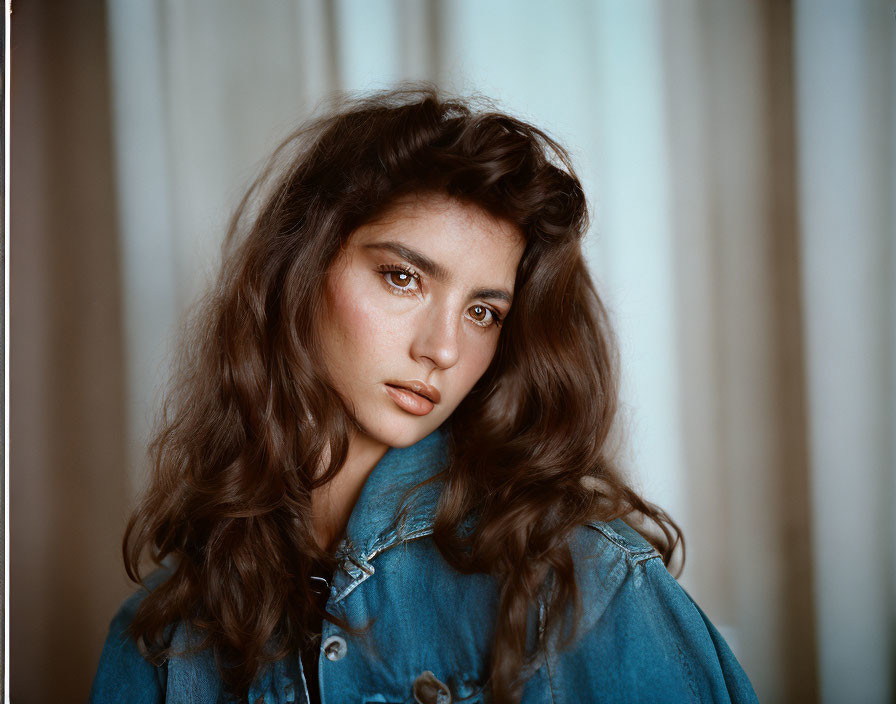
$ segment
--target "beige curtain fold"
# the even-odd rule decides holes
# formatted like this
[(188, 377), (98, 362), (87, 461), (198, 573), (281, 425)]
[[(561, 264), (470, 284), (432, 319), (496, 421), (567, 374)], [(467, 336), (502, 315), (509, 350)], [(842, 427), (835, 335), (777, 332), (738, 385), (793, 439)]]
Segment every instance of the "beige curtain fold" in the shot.
[(678, 306), (680, 313), (679, 350), (686, 461), (688, 563), (682, 581), (709, 613), (737, 630), (726, 634), (763, 701), (813, 701), (817, 698), (808, 496), (808, 463), (805, 443), (804, 372), (795, 189), (791, 10), (786, 3), (697, 3), (666, 7), (664, 27), (670, 133)]
[(120, 543), (129, 496), (125, 467), (124, 374), (119, 248), (112, 166), (112, 141), (104, 2), (90, 1), (75, 3), (16, 3), (11, 26), (10, 273), (10, 552), (9, 611), (10, 699), (18, 704), (85, 700), (113, 608), (129, 590), (120, 565)]

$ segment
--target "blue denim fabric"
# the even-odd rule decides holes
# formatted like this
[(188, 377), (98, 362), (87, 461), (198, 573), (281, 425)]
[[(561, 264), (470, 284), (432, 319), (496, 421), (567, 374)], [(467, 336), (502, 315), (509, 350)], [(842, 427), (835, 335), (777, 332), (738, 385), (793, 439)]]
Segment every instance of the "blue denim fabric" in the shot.
[[(341, 565), (334, 576), (327, 608), (357, 627), (372, 622), (366, 636), (351, 636), (325, 621), (318, 667), (322, 702), (436, 704), (489, 702), (488, 669), (499, 595), (495, 579), (485, 574), (461, 575), (445, 563), (431, 539), (432, 517), (442, 487), (437, 481), (412, 494), (402, 520), (394, 520), (405, 490), (445, 466), (445, 435), (439, 429), (411, 447), (390, 449), (371, 473), (354, 510), (338, 553)], [(528, 644), (533, 657), (524, 671), (523, 703), (642, 702), (755, 702), (756, 698), (750, 682), (718, 631), (664, 566), (658, 553), (633, 529), (620, 520), (609, 523), (594, 522), (575, 530), (571, 543), (584, 608), (574, 643), (562, 650), (559, 632), (545, 630), (543, 608), (532, 608)], [(125, 631), (145, 591), (128, 598), (112, 622), (90, 696), (92, 704), (178, 702), (209, 704), (226, 701), (211, 653), (174, 656), (159, 668), (145, 661)], [(276, 704), (308, 701), (299, 657), (282, 660), (259, 675), (251, 687), (249, 701)], [(172, 643), (179, 652), (195, 641), (181, 624), (173, 630)]]

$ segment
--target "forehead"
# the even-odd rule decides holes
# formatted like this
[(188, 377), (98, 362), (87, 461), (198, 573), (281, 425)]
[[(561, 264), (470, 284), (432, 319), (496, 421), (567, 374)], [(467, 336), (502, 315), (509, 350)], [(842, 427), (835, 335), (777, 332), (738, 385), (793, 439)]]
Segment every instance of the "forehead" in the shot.
[(358, 228), (349, 242), (362, 246), (378, 242), (397, 240), (424, 252), (438, 261), (453, 266), (462, 263), (466, 266), (472, 266), (475, 260), (489, 267), (511, 267), (514, 272), (525, 245), (523, 233), (516, 225), (505, 219), (497, 217), (478, 206), (441, 194), (413, 194), (399, 199), (373, 220)]

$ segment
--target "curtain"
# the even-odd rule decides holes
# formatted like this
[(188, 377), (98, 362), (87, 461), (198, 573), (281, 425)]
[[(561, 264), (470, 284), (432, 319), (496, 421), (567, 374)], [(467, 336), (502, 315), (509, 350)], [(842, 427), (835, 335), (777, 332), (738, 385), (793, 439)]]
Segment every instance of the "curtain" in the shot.
[(125, 466), (127, 428), (123, 402), (126, 378), (117, 227), (104, 3), (88, 0), (78, 3), (16, 3), (10, 28), (9, 325), (9, 545), (8, 608), (10, 677), (7, 702), (84, 701), (115, 606), (130, 589), (120, 561), (120, 544), (131, 496)]
[(896, 655), (896, 449), (896, 181), (896, 11), (890, 2), (853, 3), (826, 1), (821, 3), (798, 2), (794, 16), (798, 143), (797, 160), (805, 371), (808, 415), (807, 434), (811, 471), (810, 494), (820, 678), (822, 691), (828, 701), (892, 701), (896, 696), (893, 668)]

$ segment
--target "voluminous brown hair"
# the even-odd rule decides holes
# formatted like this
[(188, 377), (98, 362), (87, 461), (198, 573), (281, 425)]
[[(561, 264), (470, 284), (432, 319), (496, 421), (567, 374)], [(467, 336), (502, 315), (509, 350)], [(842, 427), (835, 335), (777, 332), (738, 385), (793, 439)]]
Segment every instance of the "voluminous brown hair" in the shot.
[[(448, 194), (519, 226), (526, 246), (516, 274), (514, 304), (504, 322), (493, 363), (448, 420), (450, 459), (433, 537), (446, 562), (465, 572), (491, 572), (501, 585), (490, 681), (497, 703), (520, 700), (528, 611), (551, 576), (549, 624), (579, 600), (568, 539), (573, 529), (587, 521), (623, 518), (654, 529), (644, 532), (668, 565), (682, 533), (662, 510), (638, 497), (615, 465), (610, 434), (617, 408), (618, 358), (608, 317), (582, 257), (581, 242), (587, 227), (586, 199), (565, 150), (542, 130), (494, 109), (487, 101), (449, 98), (429, 84), (418, 84), (359, 98), (343, 100), (285, 140), (237, 208), (226, 240), (221, 275), (192, 318), (150, 451), (154, 469), (150, 485), (127, 527), (123, 548), (128, 576), (139, 582), (141, 556), (172, 564), (172, 574), (143, 599), (130, 631), (158, 662), (169, 653), (164, 639), (170, 625), (184, 621), (204, 634), (203, 646), (214, 648), (226, 688), (244, 700), (258, 669), (309, 642), (309, 617), (320, 612), (307, 588), (313, 559), (333, 566), (333, 557), (318, 548), (311, 527), (311, 492), (334, 477), (346, 459), (353, 419), (322, 368), (316, 326), (329, 267), (356, 227), (376, 217), (400, 196), (422, 191)], [(460, 524), (474, 512), (479, 518), (474, 533), (459, 538)]]

